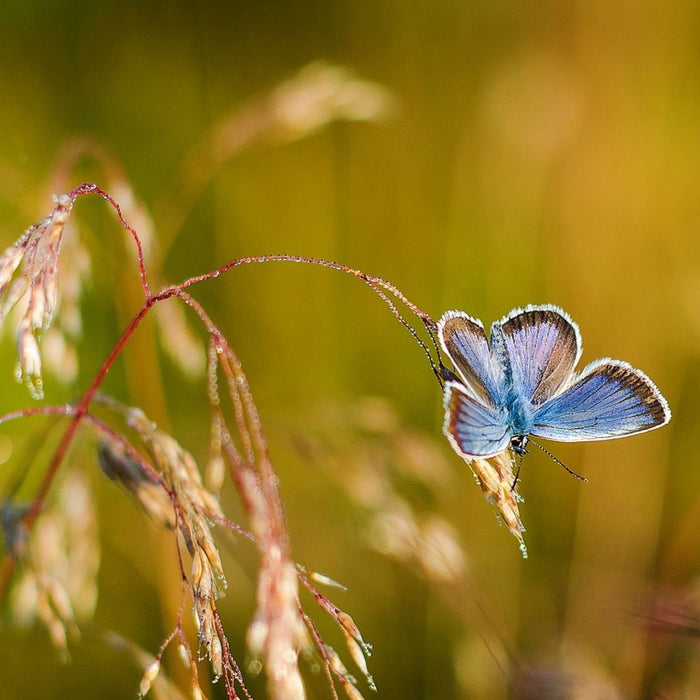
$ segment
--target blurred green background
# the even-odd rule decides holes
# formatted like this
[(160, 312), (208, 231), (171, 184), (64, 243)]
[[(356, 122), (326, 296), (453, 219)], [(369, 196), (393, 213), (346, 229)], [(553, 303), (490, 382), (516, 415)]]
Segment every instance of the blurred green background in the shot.
[[(679, 0), (664, 3), (407, 1), (403, 2), (48, 2), (7, 0), (0, 9), (0, 236), (3, 247), (52, 208), (49, 196), (89, 180), (110, 189), (111, 177), (98, 158), (83, 158), (61, 179), (56, 172), (75, 136), (90, 138), (122, 165), (124, 178), (153, 220), (153, 279), (177, 281), (241, 256), (286, 253), (330, 258), (390, 280), (432, 317), (457, 307), (489, 323), (519, 305), (550, 302), (564, 307), (582, 328), (585, 363), (603, 355), (627, 360), (653, 377), (675, 412), (670, 427), (645, 435), (601, 444), (548, 446), (590, 482), (581, 484), (540, 453), (526, 458), (520, 484), (528, 561), (485, 502), (470, 472), (441, 436), (441, 394), (422, 353), (377, 297), (355, 279), (324, 269), (280, 264), (241, 267), (192, 291), (228, 335), (247, 372), (279, 474), (295, 559), (347, 585), (330, 596), (354, 618), (375, 649), (369, 664), (383, 698), (575, 697), (697, 696), (700, 692), (700, 588), (700, 472), (697, 468), (700, 310), (700, 4)], [(167, 537), (100, 473), (87, 435), (72, 455), (95, 489), (102, 555), (95, 623), (154, 653), (171, 628), (179, 594)], [(42, 629), (11, 626), (6, 603), (0, 630), (1, 698), (135, 697), (141, 672), (129, 654), (88, 633), (70, 646), (72, 662), (62, 665)], [(86, 286), (79, 374), (70, 386), (47, 380), (47, 403), (60, 403), (78, 396), (140, 302), (136, 268), (111, 211), (96, 198), (78, 202), (74, 217), (91, 256), (91, 276)], [(151, 349), (153, 327), (137, 336), (105, 386), (122, 400), (141, 406), (204, 463), (209, 436), (204, 386)], [(356, 111), (290, 127), (269, 120), (270, 96), (308, 64), (343, 66), (337, 80), (362, 80)], [(243, 541), (226, 545), (229, 588), (221, 609), (236, 656), (245, 668), (244, 634), (253, 609), (257, 553)], [(28, 465), (26, 441), (55, 439), (38, 418), (5, 431), (17, 444), (0, 472), (4, 490)], [(10, 330), (2, 346), (2, 413), (31, 404), (27, 392), (13, 382), (14, 346)], [(323, 676), (302, 660), (310, 697), (330, 697)], [(314, 612), (326, 638), (353, 667), (339, 631)], [(232, 491), (221, 498), (232, 519), (244, 519)], [(26, 497), (46, 461), (41, 452), (32, 465)], [(264, 697), (264, 679), (251, 678), (250, 689)], [(227, 154), (221, 124), (232, 124)], [(431, 565), (424, 553), (436, 552), (441, 565)], [(128, 192), (109, 190), (124, 205)]]

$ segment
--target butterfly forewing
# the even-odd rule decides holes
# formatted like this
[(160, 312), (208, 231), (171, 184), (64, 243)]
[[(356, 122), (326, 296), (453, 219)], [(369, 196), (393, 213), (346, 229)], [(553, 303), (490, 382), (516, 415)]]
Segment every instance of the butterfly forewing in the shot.
[(447, 382), (445, 389), (445, 407), (446, 411), (444, 427), (444, 431), (455, 450), (464, 457), (490, 457), (502, 452), (508, 447), (511, 435), (505, 421), (503, 411), (492, 405), (486, 405), (468, 393), (467, 389), (459, 382)]
[(642, 372), (623, 362), (612, 360), (600, 360), (588, 366), (571, 386), (537, 410), (534, 419), (533, 435), (559, 441), (581, 441), (610, 439), (647, 431), (667, 423), (671, 416), (667, 403), (651, 380)]
[(447, 311), (438, 322), (438, 333), (441, 345), (464, 380), (468, 390), (477, 398), (490, 406), (498, 403), (503, 381), (503, 373), (497, 362), (493, 359), (482, 323), (460, 311)]
[(512, 374), (512, 382), (515, 389), (535, 407), (542, 405), (563, 388), (570, 379), (581, 352), (580, 332), (577, 326), (558, 306), (527, 306), (525, 310), (515, 310), (499, 322), (495, 323), (492, 330), (492, 347), (503, 343)]

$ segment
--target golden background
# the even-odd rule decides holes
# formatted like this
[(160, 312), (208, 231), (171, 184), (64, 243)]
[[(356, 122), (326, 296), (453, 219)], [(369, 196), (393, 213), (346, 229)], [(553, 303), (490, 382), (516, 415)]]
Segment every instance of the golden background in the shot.
[[(568, 680), (598, 697), (647, 697), (656, 691), (687, 698), (700, 693), (698, 571), (700, 564), (700, 472), (697, 468), (700, 305), (700, 5), (679, 0), (665, 3), (367, 2), (148, 3), (14, 2), (0, 8), (0, 223), (3, 248), (52, 208), (50, 194), (93, 180), (121, 199), (99, 157), (81, 158), (61, 182), (56, 170), (76, 137), (88, 139), (122, 166), (125, 180), (153, 219), (153, 278), (176, 282), (242, 256), (281, 253), (329, 258), (389, 280), (435, 319), (446, 309), (459, 308), (489, 324), (513, 308), (534, 302), (560, 304), (582, 328), (585, 363), (605, 355), (625, 360), (652, 376), (675, 413), (669, 426), (644, 436), (587, 445), (547, 444), (557, 457), (590, 480), (582, 485), (537, 450), (525, 459), (520, 487), (529, 558), (523, 561), (515, 539), (497, 522), (468, 469), (443, 439), (440, 390), (422, 353), (377, 297), (357, 280), (329, 270), (281, 263), (238, 268), (191, 291), (226, 332), (246, 370), (281, 481), (294, 558), (349, 587), (330, 596), (353, 617), (375, 651), (368, 662), (382, 698), (548, 696), (528, 679)], [(101, 562), (95, 622), (154, 654), (173, 623), (178, 581), (168, 549), (172, 541), (100, 473), (88, 435), (71, 454), (97, 493)], [(12, 626), (6, 601), (0, 631), (1, 698), (135, 697), (142, 671), (129, 655), (87, 631), (69, 646), (72, 661), (62, 665), (43, 628)], [(76, 203), (74, 230), (91, 254), (91, 275), (85, 286), (79, 376), (67, 386), (47, 378), (47, 403), (76, 400), (140, 303), (137, 270), (128, 242), (106, 205), (94, 197)], [(201, 460), (206, 461), (208, 412), (202, 383), (188, 378), (155, 346), (149, 329), (139, 332), (104, 386), (122, 400), (141, 407)], [(229, 587), (221, 606), (235, 657), (246, 668), (245, 633), (254, 606), (255, 550), (240, 540), (225, 549)], [(18, 473), (30, 472), (22, 496), (29, 498), (47, 460), (19, 446), (54, 435), (38, 417), (7, 428), (0, 482), (6, 494)], [(13, 380), (14, 339), (4, 333), (2, 413), (32, 404), (27, 392)], [(271, 119), (281, 84), (308, 79), (311, 107), (293, 103)], [(329, 697), (324, 677), (302, 659), (310, 697)], [(336, 628), (322, 621), (323, 633), (352, 666)], [(232, 491), (221, 496), (230, 518), (244, 520)], [(326, 92), (356, 87), (336, 105)], [(262, 676), (249, 682), (255, 696), (265, 696)]]

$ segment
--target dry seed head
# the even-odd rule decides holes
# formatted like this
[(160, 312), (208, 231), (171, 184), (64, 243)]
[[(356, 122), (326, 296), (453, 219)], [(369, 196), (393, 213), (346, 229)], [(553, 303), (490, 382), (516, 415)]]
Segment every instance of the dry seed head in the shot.
[(337, 588), (346, 591), (347, 587), (324, 574), (317, 572), (304, 571), (309, 579), (326, 586)]
[(206, 595), (201, 591), (194, 590), (195, 600), (195, 617), (198, 627), (198, 637), (200, 645), (200, 652), (203, 647), (207, 657), (210, 661), (214, 673), (218, 678), (223, 672), (223, 648), (221, 640), (218, 635), (215, 618), (213, 595)]
[(37, 292), (37, 297), (41, 299), (41, 314), (37, 308), (32, 317), (32, 322), (37, 324), (33, 327), (46, 331), (52, 324), (58, 302), (58, 287), (56, 273), (55, 269), (51, 275), (47, 274), (43, 275), (42, 283), (40, 292)]
[(345, 635), (347, 645), (351, 655), (355, 663), (365, 677), (369, 678), (370, 676), (369, 671), (364, 653), (360, 646), (347, 632)]
[(38, 344), (30, 325), (25, 317), (20, 324), (17, 340), (18, 356), (18, 361), (15, 372), (15, 375), (18, 381), (22, 381), (30, 388), (33, 398), (43, 398), (43, 392), (41, 374), (41, 359)]
[(33, 331), (44, 328), (45, 322), (46, 301), (43, 286), (33, 281), (30, 290), (27, 310), (26, 315), (26, 323)]
[(342, 611), (338, 611), (337, 616), (337, 620), (347, 634), (362, 643), (365, 643), (359, 629), (350, 615)]
[(455, 530), (444, 520), (436, 516), (427, 521), (422, 528), (422, 538), (418, 557), (428, 577), (437, 582), (455, 582), (463, 579), (465, 568), (464, 554), (458, 542)]
[(223, 665), (222, 646), (218, 636), (214, 635), (211, 639), (211, 642), (209, 654), (210, 663), (211, 663), (215, 678), (220, 678), (223, 674), (224, 669)]
[(39, 590), (39, 585), (35, 574), (24, 575), (14, 583), (10, 603), (10, 608), (13, 619), (19, 626), (27, 626), (35, 619), (38, 604)]
[(486, 498), (491, 502), (495, 502), (499, 496), (501, 480), (500, 474), (491, 462), (485, 459), (475, 458), (468, 462), (471, 469)]
[(282, 698), (286, 700), (305, 700), (307, 696), (305, 690), (301, 675), (295, 665), (293, 670), (284, 674), (274, 685), (275, 697)]
[(209, 528), (202, 518), (198, 516), (197, 520), (199, 524), (196, 540), (197, 544), (205, 555), (209, 563), (221, 580), (224, 580), (224, 573), (220, 555), (213, 541)]
[(347, 696), (352, 700), (364, 700), (364, 696), (360, 692), (354, 684), (347, 682), (343, 684), (343, 688)]
[[(172, 303), (156, 305), (154, 310), (162, 347), (171, 358), (189, 378), (196, 379), (202, 376), (206, 365), (205, 353), (200, 340), (191, 329), (181, 306)], [(141, 229), (137, 229), (141, 234)]]
[(261, 657), (267, 669), (269, 694), (274, 697), (305, 697), (297, 663), (299, 649), (308, 647), (309, 642), (307, 632), (297, 608), (297, 588), (296, 571), (291, 562), (281, 556), (281, 551), (270, 555), (263, 550), (263, 562), (258, 581), (258, 604), (256, 613), (248, 631), (247, 640), (252, 654)]
[(23, 572), (13, 588), (10, 606), (13, 616), (18, 622), (28, 623), (37, 618), (44, 624), (56, 645), (65, 651), (66, 629), (74, 627), (76, 616), (88, 618), (93, 612), (97, 594), (96, 580), (99, 558), (95, 517), (91, 496), (83, 478), (75, 472), (65, 478), (58, 489), (56, 502), (44, 511), (37, 521), (30, 539)]
[[(34, 226), (29, 228), (17, 242), (0, 256), (0, 325), (4, 322), (10, 310), (27, 294), (26, 309), (18, 327), (17, 337), (18, 363), (15, 372), (16, 378), (26, 384), (33, 398), (43, 398), (43, 387), (37, 333), (48, 329), (52, 323), (57, 303), (58, 295), (56, 279), (58, 259), (63, 231), (73, 205), (73, 200), (68, 194), (54, 199), (56, 207), (50, 215)], [(23, 261), (22, 271), (13, 284), (9, 286), (17, 270)]]
[(45, 583), (45, 588), (52, 607), (55, 611), (57, 616), (60, 620), (69, 621), (74, 618), (74, 614), (69, 595), (64, 585), (55, 579), (48, 579)]
[(249, 626), (247, 634), (247, 645), (252, 655), (257, 656), (261, 656), (264, 650), (265, 644), (269, 634), (269, 626), (265, 620), (258, 614)]
[(51, 605), (48, 595), (45, 590), (40, 589), (37, 601), (37, 615), (47, 629), (53, 643), (57, 649), (64, 653), (67, 653), (67, 638), (65, 622), (58, 617)]
[(173, 505), (169, 495), (163, 486), (152, 478), (137, 461), (130, 456), (123, 445), (115, 440), (104, 437), (98, 445), (98, 461), (102, 470), (108, 478), (119, 483), (135, 496), (147, 513), (170, 529), (174, 529), (176, 521)]
[(339, 119), (370, 121), (381, 120), (390, 116), (395, 110), (394, 101), (389, 92), (378, 84), (358, 79), (346, 69), (318, 62), (303, 68), (297, 76), (283, 84), (273, 93), (272, 103), (281, 137), (285, 140), (302, 138), (325, 126), (328, 122)]
[(0, 307), (0, 324), (4, 323), (5, 320), (11, 310), (17, 305), (19, 301), (24, 295), (28, 286), (27, 278), (24, 275), (14, 281), (2, 300), (2, 304)]
[(153, 682), (158, 675), (161, 667), (160, 661), (157, 659), (146, 668), (141, 680), (139, 692), (139, 697), (143, 698), (150, 690)]
[(0, 259), (0, 295), (3, 294), (23, 258), (26, 251), (26, 245), (28, 241), (21, 239), (9, 248), (5, 250)]
[(527, 551), (524, 543), (523, 534), (525, 529), (520, 518), (518, 503), (521, 499), (513, 486), (515, 479), (513, 468), (513, 461), (509, 451), (506, 451), (488, 459), (474, 458), (467, 462), (475, 476), (487, 500), (495, 505), (499, 514), (511, 533), (518, 539), (523, 557), (527, 559)]
[(193, 700), (207, 700), (200, 687), (197, 681), (195, 680), (192, 687), (192, 692), (191, 690)]
[(148, 419), (143, 411), (139, 408), (135, 407), (131, 407), (128, 411), (127, 418), (128, 425), (136, 431), (145, 442), (150, 439), (151, 435), (156, 429), (156, 425)]
[(225, 460), (221, 454), (215, 454), (210, 459), (207, 464), (205, 472), (205, 483), (208, 489), (213, 492), (219, 492), (223, 486), (226, 470)]
[(100, 561), (98, 545), (97, 519), (95, 511), (94, 498), (87, 481), (79, 473), (74, 472), (65, 479), (58, 493), (58, 507), (65, 516), (67, 538), (69, 542), (66, 548), (69, 552), (70, 565), (66, 574), (66, 588), (70, 596), (71, 604), (76, 615), (81, 618), (88, 618), (92, 616), (97, 600), (97, 589), (96, 578)]
[(212, 576), (211, 567), (206, 557), (200, 549), (196, 549), (192, 559), (192, 578), (195, 594), (199, 599), (206, 600), (214, 598), (213, 580)]
[(323, 648), (327, 656), (330, 667), (336, 674), (342, 678), (349, 678), (351, 677), (347, 669), (343, 663), (338, 653), (330, 645), (324, 644)]
[(202, 509), (223, 517), (219, 502), (211, 493), (204, 488), (198, 466), (190, 453), (181, 447), (175, 439), (158, 429), (155, 424), (147, 420), (143, 412), (133, 407), (129, 412), (128, 423), (139, 435), (148, 448), (157, 469), (165, 476), (171, 487), (185, 499), (189, 499), (195, 508)]
[(194, 611), (200, 646), (210, 661), (215, 675), (219, 678), (224, 672), (223, 640), (218, 637), (215, 601), (218, 594), (218, 587), (226, 584), (220, 556), (213, 539), (207, 519), (207, 514), (222, 515), (221, 507), (212, 494), (204, 488), (198, 467), (192, 455), (181, 447), (172, 437), (161, 431), (138, 409), (129, 409), (128, 423), (137, 432), (147, 448), (156, 469), (161, 472), (178, 503), (178, 512), (180, 516), (180, 530), (188, 550), (192, 556), (191, 575), (191, 588), (194, 601)]
[(223, 651), (221, 642), (218, 635), (214, 635), (211, 640), (210, 650), (209, 654), (211, 663), (216, 677), (220, 677), (223, 672)]
[(202, 624), (197, 605), (197, 601), (195, 599), (195, 604), (192, 611), (192, 617), (198, 636), (202, 637), (201, 636), (202, 628)]
[(238, 476), (238, 487), (242, 494), (245, 501), (249, 504), (248, 508), (251, 524), (251, 528), (254, 533), (266, 533), (268, 520), (267, 513), (267, 506), (261, 489), (259, 480), (256, 473), (251, 470), (244, 470)]
[(188, 647), (181, 643), (177, 644), (177, 652), (180, 659), (185, 667), (189, 667), (191, 663), (191, 659), (190, 654)]
[[(350, 674), (337, 653), (333, 648), (328, 645), (324, 644), (323, 647), (330, 667), (333, 672), (339, 679), (348, 697), (361, 700), (364, 698), (355, 686), (356, 681), (354, 677)], [(368, 676), (371, 686), (376, 690), (370, 676)]]
[(200, 645), (204, 650), (212, 665), (212, 669), (217, 677), (221, 676), (223, 672), (223, 658), (222, 643), (218, 636), (215, 615), (215, 590), (212, 584), (211, 568), (206, 558), (200, 551), (196, 549), (193, 559), (193, 588), (195, 620), (198, 628), (198, 637)]
[(414, 554), (420, 538), (420, 532), (410, 509), (404, 502), (397, 499), (395, 503), (387, 506), (375, 516), (370, 533), (371, 544), (378, 550), (403, 561), (409, 560)]

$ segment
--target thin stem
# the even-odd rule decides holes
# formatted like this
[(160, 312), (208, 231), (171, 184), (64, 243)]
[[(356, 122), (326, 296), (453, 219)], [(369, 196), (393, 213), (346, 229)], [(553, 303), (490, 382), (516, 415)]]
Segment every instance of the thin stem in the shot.
[(437, 348), (432, 330), (436, 324), (430, 315), (423, 311), (406, 297), (395, 285), (379, 277), (374, 276), (334, 261), (304, 256), (298, 256), (283, 254), (273, 254), (260, 256), (252, 256), (235, 259), (220, 267), (207, 273), (193, 277), (178, 285), (178, 289), (182, 291), (195, 284), (218, 277), (233, 268), (246, 264), (280, 262), (290, 262), (314, 265), (331, 269), (351, 275), (365, 282), (389, 307), (392, 313), (403, 326), (410, 332), (414, 339), (424, 351), (433, 371), (440, 382), (440, 371), (437, 366), (442, 364), (438, 353), (436, 364), (428, 348), (416, 331), (405, 319), (392, 301), (384, 292), (388, 292), (403, 304), (424, 323), (434, 344)]
[[(242, 369), (233, 351), (203, 309), (185, 290), (207, 280), (216, 278), (234, 268), (246, 264), (276, 262), (292, 262), (315, 265), (339, 271), (362, 280), (388, 305), (392, 313), (409, 331), (424, 351), (435, 374), (440, 375), (429, 349), (402, 315), (389, 295), (403, 304), (426, 325), (435, 344), (431, 330), (435, 324), (431, 317), (413, 303), (394, 285), (382, 279), (333, 261), (309, 257), (282, 254), (238, 258), (212, 271), (190, 278), (179, 284), (170, 286), (153, 295), (149, 289), (142, 242), (137, 232), (125, 219), (118, 203), (103, 189), (93, 183), (84, 183), (70, 192), (69, 197), (74, 200), (83, 195), (97, 194), (107, 201), (115, 211), (120, 222), (133, 238), (137, 248), (140, 279), (145, 301), (122, 334), (93, 378), (77, 405), (29, 408), (0, 416), (0, 423), (17, 418), (35, 415), (64, 415), (72, 417), (41, 479), (34, 499), (23, 519), (23, 524), (28, 530), (32, 527), (43, 508), (50, 488), (83, 419), (89, 416), (88, 408), (117, 358), (149, 311), (155, 304), (177, 295), (194, 309), (222, 349), (219, 353), (221, 365), (231, 386), (237, 389), (231, 392), (232, 401), (244, 410), (238, 417), (242, 424), (241, 436), (253, 442), (245, 446), (249, 461), (258, 462), (260, 483), (266, 500), (272, 531), (270, 535), (286, 552), (288, 545), (282, 505), (274, 471), (270, 462), (256, 407), (252, 401)], [(6, 553), (0, 566), (0, 598), (2, 600), (16, 561)], [(256, 461), (251, 448), (258, 454)]]
[(284, 254), (273, 254), (269, 255), (244, 257), (235, 259), (216, 269), (204, 274), (190, 278), (178, 286), (183, 290), (194, 284), (217, 277), (235, 267), (246, 264), (277, 262), (290, 262), (320, 266), (343, 272), (359, 278), (373, 288), (379, 287), (388, 291), (403, 303), (420, 319), (432, 320), (430, 316), (407, 298), (395, 285), (383, 279), (333, 261), (317, 258)]
[(62, 406), (51, 406), (31, 407), (11, 412), (0, 416), (0, 424), (19, 418), (24, 418), (37, 415), (59, 415), (66, 416), (73, 415), (75, 408), (69, 404)]
[(143, 247), (140, 237), (134, 228), (127, 222), (122, 213), (120, 205), (104, 190), (95, 184), (89, 183), (83, 183), (68, 194), (74, 200), (79, 196), (91, 194), (97, 194), (106, 200), (114, 209), (120, 222), (125, 229), (129, 231), (136, 244), (140, 275), (141, 285), (147, 302), (151, 297), (151, 293), (148, 285)]

